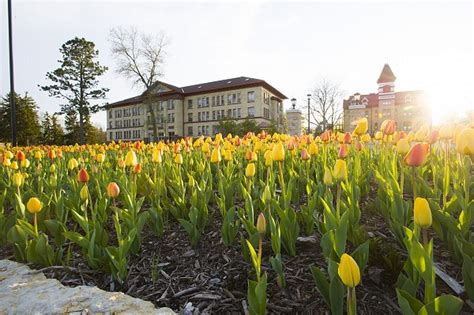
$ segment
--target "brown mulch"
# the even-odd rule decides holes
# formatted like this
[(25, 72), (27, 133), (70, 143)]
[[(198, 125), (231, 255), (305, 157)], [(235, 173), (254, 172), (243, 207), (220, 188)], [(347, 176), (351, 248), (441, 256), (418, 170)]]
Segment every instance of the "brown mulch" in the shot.
[[(226, 246), (220, 238), (221, 220), (217, 211), (214, 215), (197, 248), (191, 248), (186, 231), (174, 221), (170, 221), (162, 237), (155, 236), (145, 229), (140, 253), (129, 258), (129, 277), (123, 285), (116, 283), (105, 273), (90, 269), (85, 262), (79, 249), (73, 245), (74, 250), (71, 268), (47, 269), (43, 270), (47, 277), (55, 278), (65, 285), (69, 286), (86, 285), (95, 286), (108, 291), (121, 291), (132, 296), (152, 302), (158, 307), (169, 307), (177, 312), (185, 310), (197, 314), (243, 314), (247, 310), (246, 293), (248, 279), (253, 279), (252, 266), (244, 260), (237, 236), (234, 246)], [(360, 222), (368, 233), (374, 244), (383, 244), (371, 251), (368, 265), (362, 277), (362, 283), (357, 288), (358, 314), (400, 314), (395, 291), (395, 283), (398, 275), (397, 262), (401, 266), (406, 258), (406, 252), (400, 247), (380, 214), (370, 210), (369, 200), (361, 200), (361, 208), (365, 209)], [(297, 242), (297, 257), (283, 256), (284, 269), (287, 285), (285, 291), (279, 288), (269, 261), (272, 251), (268, 238), (264, 243), (263, 271), (268, 273), (267, 304), (268, 312), (274, 314), (330, 314), (329, 310), (315, 286), (309, 267), (311, 263), (325, 269), (326, 263), (321, 251), (319, 236), (315, 236), (312, 242)], [(441, 268), (458, 281), (462, 280), (459, 266), (450, 260), (449, 253), (440, 240), (435, 240), (437, 256), (435, 260), (440, 264)], [(396, 264), (388, 266), (382, 251), (394, 251)], [(438, 293), (452, 293), (449, 287), (438, 279)], [(0, 257), (7, 258), (12, 256), (11, 248), (0, 246)]]

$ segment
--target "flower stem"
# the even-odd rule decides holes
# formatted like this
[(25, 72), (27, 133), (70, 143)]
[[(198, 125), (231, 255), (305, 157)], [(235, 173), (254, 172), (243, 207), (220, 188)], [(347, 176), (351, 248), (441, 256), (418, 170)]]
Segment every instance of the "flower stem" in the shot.
[(347, 314), (350, 315), (355, 315), (356, 313), (356, 298), (355, 287), (351, 288), (348, 287), (347, 296)]
[(341, 183), (339, 180), (337, 183), (336, 201), (336, 212), (339, 219), (340, 217), (340, 208), (341, 190)]
[(37, 214), (35, 211), (34, 216), (34, 226), (36, 237), (39, 238), (38, 228), (37, 219)]

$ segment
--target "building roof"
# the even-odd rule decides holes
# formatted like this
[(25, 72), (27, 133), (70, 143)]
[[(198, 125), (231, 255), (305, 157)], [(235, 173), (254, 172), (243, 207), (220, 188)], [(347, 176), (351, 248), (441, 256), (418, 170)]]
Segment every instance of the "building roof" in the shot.
[(396, 80), (396, 76), (393, 73), (389, 65), (387, 64), (385, 64), (379, 77), (377, 81), (378, 84), (383, 83), (389, 82), (393, 82)]
[[(158, 97), (173, 95), (181, 96), (181, 97), (228, 90), (239, 88), (262, 86), (281, 99), (287, 99), (287, 97), (263, 80), (241, 76), (234, 78), (197, 84), (181, 87), (177, 87), (173, 85), (160, 81), (155, 82), (150, 89), (160, 84), (170, 89), (170, 91), (160, 92), (154, 94)], [(105, 108), (109, 108), (135, 104), (141, 102), (145, 94), (144, 92), (140, 95), (106, 105)]]
[[(379, 104), (379, 94), (375, 93), (367, 94), (362, 94), (356, 93), (356, 94), (349, 96), (349, 98), (343, 100), (343, 108), (348, 109), (350, 105), (361, 105), (365, 104), (367, 108), (377, 107)], [(405, 105), (407, 102), (407, 97), (409, 97), (411, 101), (419, 103), (419, 98), (422, 97), (423, 90), (413, 90), (411, 91), (405, 91), (395, 92), (395, 105)], [(359, 99), (355, 99), (357, 95), (360, 95)]]

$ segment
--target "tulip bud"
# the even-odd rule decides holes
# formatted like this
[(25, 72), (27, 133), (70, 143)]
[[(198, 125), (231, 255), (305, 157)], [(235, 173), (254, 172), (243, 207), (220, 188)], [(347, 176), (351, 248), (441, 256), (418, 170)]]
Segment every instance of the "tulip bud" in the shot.
[(263, 195), (262, 196), (262, 200), (265, 202), (271, 201), (272, 198), (269, 186), (267, 184), (264, 189)]
[(117, 164), (119, 168), (123, 168), (125, 167), (125, 163), (123, 159), (121, 158), (119, 158), (117, 162)]
[(266, 224), (265, 215), (264, 217), (263, 213), (260, 213), (257, 220), (257, 224), (256, 226), (258, 233), (262, 234), (261, 235), (265, 234), (266, 230)]
[(206, 154), (210, 152), (210, 146), (208, 142), (206, 142), (202, 145), (201, 150), (202, 152)]
[(34, 155), (34, 157), (37, 161), (38, 160), (42, 159), (42, 153), (40, 151), (36, 151)]
[(354, 131), (354, 134), (360, 136), (366, 133), (368, 129), (368, 122), (367, 118), (362, 118), (357, 121), (357, 123), (356, 127)]
[(341, 280), (346, 287), (352, 288), (356, 286), (360, 283), (360, 272), (359, 267), (356, 261), (348, 254), (344, 253), (341, 258), (338, 269), (338, 274)]
[(312, 142), (311, 144), (310, 142), (309, 149), (309, 154), (312, 155), (316, 155), (320, 152), (319, 151), (318, 147), (316, 143)]
[(56, 171), (56, 165), (55, 164), (51, 164), (50, 168), (49, 169), (50, 173), (55, 173)]
[(330, 170), (328, 169), (330, 168), (325, 167), (324, 175), (323, 176), (323, 180), (324, 184), (328, 186), (332, 185), (333, 181), (332, 175)]
[(309, 153), (306, 148), (303, 148), (301, 151), (301, 159), (304, 161), (306, 161), (310, 159), (311, 157)]
[(383, 133), (379, 131), (378, 130), (375, 134), (375, 140), (378, 140), (379, 141), (383, 139)]
[(340, 147), (339, 153), (338, 155), (340, 159), (344, 159), (347, 155), (349, 150), (349, 146), (346, 144), (342, 144)]
[(51, 160), (52, 159), (56, 158), (56, 152), (53, 150), (49, 150), (48, 152), (48, 156)]
[(3, 166), (8, 167), (12, 166), (10, 165), (12, 164), (10, 159), (5, 157), (3, 160)]
[(162, 159), (161, 150), (160, 150), (156, 148), (154, 150), (153, 148), (152, 157), (152, 162), (155, 163), (161, 163), (162, 161)]
[(83, 185), (83, 186), (80, 191), (80, 197), (82, 201), (86, 201), (88, 199), (89, 195), (89, 191), (87, 185)]
[(265, 166), (270, 167), (271, 167), (273, 163), (272, 152), (271, 150), (267, 150), (264, 155), (265, 161)]
[(99, 153), (98, 155), (97, 153), (96, 160), (97, 162), (102, 163), (104, 162), (105, 158), (105, 154), (101, 153)]
[(42, 205), (39, 199), (35, 197), (32, 197), (28, 200), (27, 205), (27, 210), (32, 214), (40, 212), (42, 208)]
[(344, 160), (338, 159), (335, 164), (333, 173), (335, 178), (338, 180), (346, 180), (347, 178), (347, 170), (346, 163)]
[(183, 158), (181, 154), (180, 153), (176, 154), (176, 155), (174, 159), (175, 163), (179, 165), (183, 164)]
[(410, 149), (410, 145), (407, 138), (403, 138), (399, 140), (398, 141), (396, 147), (397, 152), (400, 154), (406, 154), (408, 153)]
[(463, 128), (456, 137), (456, 151), (461, 154), (470, 155), (474, 155), (474, 129), (472, 128)]
[(219, 163), (221, 160), (221, 156), (219, 147), (215, 148), (214, 148), (212, 152), (211, 159), (211, 163)]
[(16, 159), (21, 162), (26, 159), (26, 157), (23, 151), (19, 150), (16, 154)]
[(24, 168), (28, 168), (30, 165), (30, 161), (27, 159), (25, 159), (21, 161), (21, 167)]
[(12, 182), (15, 187), (19, 187), (23, 184), (24, 180), (24, 179), (23, 175), (19, 172), (16, 172), (12, 177)]
[(11, 160), (14, 156), (12, 152), (10, 151), (6, 151), (4, 155), (6, 158)]
[(78, 173), (78, 177), (77, 177), (79, 182), (83, 183), (87, 183), (89, 180), (89, 175), (85, 169), (81, 169)]
[(224, 154), (224, 159), (227, 161), (231, 161), (233, 157), (232, 156), (232, 151), (230, 150), (226, 150)]
[(417, 197), (415, 200), (414, 205), (414, 220), (415, 224), (416, 224), (422, 228), (427, 229), (431, 226), (432, 222), (432, 216), (430, 208), (428, 201), (424, 198)]
[(125, 165), (128, 167), (134, 167), (138, 164), (137, 157), (135, 151), (131, 150), (129, 150), (126, 155), (125, 161)]
[(50, 183), (51, 187), (56, 188), (57, 186), (57, 176), (56, 174), (52, 174), (50, 178)]
[(348, 132), (346, 132), (343, 137), (343, 142), (344, 144), (348, 144), (352, 143), (352, 137), (350, 133)]
[(424, 144), (416, 143), (410, 150), (404, 158), (405, 162), (408, 166), (417, 167), (422, 165), (426, 162), (429, 149), (429, 145), (428, 144)]
[(382, 122), (381, 127), (381, 131), (386, 135), (393, 135), (396, 129), (396, 124), (395, 120), (386, 120)]
[(120, 193), (120, 189), (117, 183), (113, 182), (112, 182), (108, 184), (107, 189), (107, 194), (109, 198), (114, 198), (118, 197), (119, 193)]
[(272, 154), (272, 159), (279, 162), (282, 161), (284, 161), (285, 157), (285, 151), (282, 143), (280, 142), (279, 142), (273, 147)]
[(68, 169), (72, 171), (73, 170), (79, 166), (78, 162), (75, 158), (71, 158), (68, 162)]
[(356, 151), (360, 151), (359, 152), (363, 149), (363, 146), (361, 142), (357, 142), (355, 146)]
[(195, 181), (193, 177), (194, 176), (189, 175), (188, 180), (188, 185), (191, 189), (192, 188), (195, 186)]
[(13, 161), (12, 163), (11, 161), (10, 167), (11, 169), (16, 170), (18, 169), (18, 165), (17, 161)]
[(256, 172), (255, 164), (253, 163), (249, 163), (246, 168), (246, 173), (245, 171), (246, 177), (250, 177), (249, 178), (254, 176)]
[(135, 165), (133, 169), (133, 171), (136, 175), (137, 174), (141, 173), (142, 169), (142, 167), (140, 163), (139, 163)]

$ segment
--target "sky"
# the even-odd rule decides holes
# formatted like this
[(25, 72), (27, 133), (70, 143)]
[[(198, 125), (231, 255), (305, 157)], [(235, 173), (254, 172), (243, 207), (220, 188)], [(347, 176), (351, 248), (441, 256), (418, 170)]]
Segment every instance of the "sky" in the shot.
[[(64, 42), (77, 36), (94, 42), (99, 52), (99, 62), (110, 70), (100, 78), (100, 85), (110, 89), (105, 100), (98, 104), (113, 102), (136, 95), (142, 92), (129, 81), (115, 72), (115, 62), (110, 53), (109, 30), (117, 26), (135, 26), (139, 31), (151, 34), (165, 32), (169, 40), (162, 81), (178, 86), (182, 86), (241, 76), (247, 76), (265, 80), (289, 98), (297, 98), (297, 107), (303, 107), (307, 95), (320, 79), (327, 79), (339, 84), (345, 95), (376, 92), (376, 81), (385, 63), (389, 64), (397, 78), (396, 91), (424, 89), (433, 109), (434, 123), (442, 122), (446, 117), (459, 115), (474, 107), (473, 6), (470, 2), (348, 2), (279, 2), (261, 1), (245, 2), (79, 1), (13, 0), (13, 23), (15, 78), (15, 90), (22, 94), (26, 92), (36, 100), (41, 112), (57, 112), (61, 101), (39, 90), (38, 85), (46, 85), (45, 74), (57, 68), (60, 57), (59, 48)], [(7, 13), (7, 1), (1, 1), (0, 9), (0, 94), (4, 95), (9, 91)], [(93, 115), (93, 123), (105, 128), (107, 116), (103, 112)], [(286, 100), (285, 107), (290, 108), (290, 101)]]

